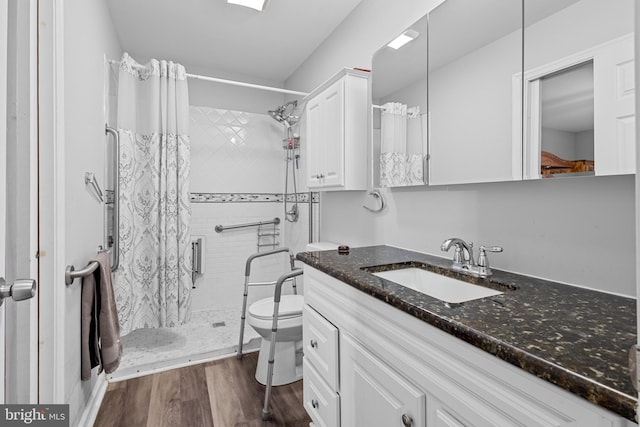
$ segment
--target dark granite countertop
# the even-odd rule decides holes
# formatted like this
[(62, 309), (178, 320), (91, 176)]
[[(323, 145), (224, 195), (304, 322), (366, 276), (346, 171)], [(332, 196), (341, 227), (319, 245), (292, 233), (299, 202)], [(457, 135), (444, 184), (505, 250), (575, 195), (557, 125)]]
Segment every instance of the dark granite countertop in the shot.
[[(473, 278), (450, 270), (451, 260), (388, 246), (351, 248), (349, 255), (341, 255), (334, 251), (304, 252), (297, 254), (297, 259), (321, 271), (498, 357), (526, 371), (635, 422), (637, 399), (629, 377), (627, 364), (629, 348), (636, 342), (636, 300), (632, 299), (493, 269), (494, 274), (488, 279)], [(361, 268), (414, 262), (438, 273), (470, 282), (507, 290), (502, 295), (448, 306), (441, 301), (366, 272)]]

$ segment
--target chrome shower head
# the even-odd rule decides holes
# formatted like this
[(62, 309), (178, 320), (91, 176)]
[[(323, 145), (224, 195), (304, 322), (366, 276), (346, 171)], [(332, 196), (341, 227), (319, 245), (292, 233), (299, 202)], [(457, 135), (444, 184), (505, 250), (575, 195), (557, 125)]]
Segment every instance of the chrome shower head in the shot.
[(300, 116), (293, 116), (294, 111), (297, 106), (297, 100), (294, 100), (287, 103), (278, 107), (274, 110), (269, 110), (268, 113), (273, 119), (279, 122), (284, 124), (287, 128), (291, 128), (292, 125), (298, 122)]

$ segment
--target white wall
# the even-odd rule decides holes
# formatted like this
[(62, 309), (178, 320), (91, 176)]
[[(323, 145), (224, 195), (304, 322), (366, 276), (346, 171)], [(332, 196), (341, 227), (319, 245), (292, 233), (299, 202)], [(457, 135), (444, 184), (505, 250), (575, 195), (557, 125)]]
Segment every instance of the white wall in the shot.
[[(107, 137), (104, 132), (104, 56), (117, 59), (122, 55), (105, 0), (65, 0), (64, 8), (65, 131), (66, 157), (66, 262), (79, 268), (84, 267), (91, 258), (95, 256), (98, 245), (103, 243), (103, 214), (101, 205), (84, 182), (84, 172), (94, 172), (99, 183), (104, 187), (105, 183), (104, 169)], [(75, 425), (84, 410), (93, 388), (97, 385), (95, 371), (91, 381), (80, 382), (80, 302), (81, 290), (80, 281), (76, 280), (75, 284), (66, 289), (65, 359), (65, 402), (70, 404), (71, 425)]]
[[(480, 244), (501, 245), (505, 247), (505, 253), (491, 255), (492, 266), (522, 273), (628, 295), (635, 295), (634, 176), (619, 176), (545, 180), (530, 182), (513, 182), (384, 190), (389, 208), (379, 216), (363, 210), (361, 205), (370, 202), (366, 193), (323, 193), (321, 215), (321, 238), (351, 245), (390, 244), (448, 257), (438, 249), (444, 238), (455, 236)], [(369, 66), (372, 55), (379, 46), (413, 22), (439, 2), (405, 1), (403, 7), (381, 0), (365, 0), (287, 81), (287, 86), (309, 91), (343, 66)]]

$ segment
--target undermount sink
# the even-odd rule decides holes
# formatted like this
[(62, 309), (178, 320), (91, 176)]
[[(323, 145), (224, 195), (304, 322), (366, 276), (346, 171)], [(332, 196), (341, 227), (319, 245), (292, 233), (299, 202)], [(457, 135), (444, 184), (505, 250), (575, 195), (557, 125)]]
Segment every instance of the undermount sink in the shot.
[(503, 292), (493, 289), (469, 283), (449, 277), (420, 268), (412, 267), (388, 271), (372, 272), (374, 275), (401, 285), (440, 300), (450, 303), (461, 303), (469, 301), (503, 294)]

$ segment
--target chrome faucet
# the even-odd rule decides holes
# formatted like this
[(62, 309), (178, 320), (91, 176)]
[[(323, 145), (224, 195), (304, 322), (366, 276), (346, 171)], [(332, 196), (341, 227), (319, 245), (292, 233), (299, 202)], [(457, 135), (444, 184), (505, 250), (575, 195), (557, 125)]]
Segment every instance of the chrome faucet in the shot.
[(442, 251), (447, 252), (453, 246), (455, 246), (452, 269), (473, 276), (485, 278), (492, 274), (486, 252), (502, 252), (504, 248), (497, 246), (490, 247), (482, 246), (481, 245), (477, 264), (473, 253), (473, 242), (468, 243), (459, 238), (449, 238), (444, 241), (441, 246)]
[(473, 252), (473, 243), (471, 242), (468, 243), (463, 240), (459, 238), (449, 238), (442, 243), (441, 247), (441, 251), (448, 252), (452, 245), (456, 247), (453, 260), (454, 264), (467, 265), (475, 265), (475, 262)]

